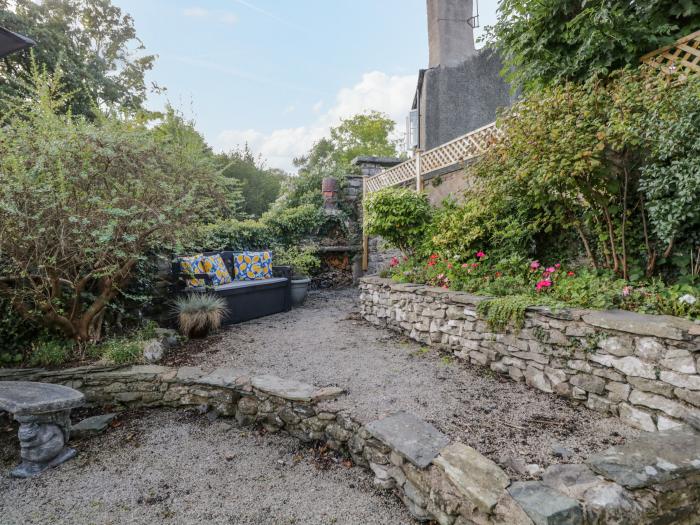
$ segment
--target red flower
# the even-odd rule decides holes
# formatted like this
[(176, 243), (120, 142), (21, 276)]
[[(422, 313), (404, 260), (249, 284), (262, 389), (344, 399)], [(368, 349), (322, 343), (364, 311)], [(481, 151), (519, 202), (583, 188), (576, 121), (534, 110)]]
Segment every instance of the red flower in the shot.
[(561, 264), (560, 263), (556, 263), (555, 266), (555, 268), (559, 269), (561, 266)]
[(567, 276), (571, 277), (575, 276), (575, 273), (572, 271), (568, 271), (567, 274)]
[(502, 276), (502, 272), (498, 271), (495, 273), (495, 277), (498, 278)]
[(448, 269), (452, 269), (453, 267), (452, 263), (448, 263), (447, 266)]
[(392, 257), (391, 261), (390, 262), (390, 267), (394, 267), (398, 265), (399, 263), (399, 261), (397, 257)]
[(483, 258), (487, 255), (482, 251), (478, 251), (476, 254), (476, 257), (479, 259)]
[(472, 267), (474, 268), (478, 267), (478, 263), (472, 263)]

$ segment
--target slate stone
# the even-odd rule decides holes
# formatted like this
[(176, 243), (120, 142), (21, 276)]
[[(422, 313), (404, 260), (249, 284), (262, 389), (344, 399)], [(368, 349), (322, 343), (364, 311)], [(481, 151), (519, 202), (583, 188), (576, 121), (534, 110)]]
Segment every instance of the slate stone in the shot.
[(507, 489), (515, 501), (519, 504), (535, 525), (578, 525), (583, 523), (583, 514), (578, 502), (537, 481), (529, 481), (525, 482), (515, 482)]
[(366, 427), (367, 431), (373, 436), (404, 456), (409, 462), (420, 468), (425, 468), (436, 458), (441, 450), (449, 444), (449, 438), (428, 423), (407, 412), (399, 412), (382, 419), (371, 422)]
[(482, 455), (473, 448), (461, 443), (454, 443), (444, 448), (433, 462), (438, 468), (443, 470), (450, 481), (467, 500), (475, 505), (482, 511), (490, 514), (502, 496), (505, 488), (509, 485), (510, 479), (502, 469), (492, 461)]
[(85, 419), (76, 424), (71, 426), (71, 435), (79, 438), (83, 438), (99, 434), (105, 431), (109, 424), (113, 421), (117, 414), (113, 413), (106, 414), (90, 417)]
[(582, 464), (552, 464), (544, 472), (542, 478), (542, 482), (547, 486), (560, 492), (573, 499), (580, 499), (588, 489), (600, 483), (601, 479), (586, 465)]
[(678, 479), (700, 473), (700, 434), (689, 427), (684, 426), (655, 433), (647, 433), (621, 446), (612, 447), (589, 458), (586, 462), (595, 472), (630, 489), (637, 489)]
[(241, 377), (248, 375), (247, 371), (242, 369), (230, 367), (222, 367), (215, 370), (209, 374), (203, 377), (196, 378), (193, 383), (212, 386), (230, 388), (235, 388), (237, 385), (237, 380)]
[(284, 379), (270, 375), (261, 375), (250, 378), (253, 387), (261, 391), (287, 400), (308, 402), (312, 400), (312, 397), (316, 389), (311, 385), (296, 381)]
[(198, 367), (182, 367), (178, 369), (176, 377), (177, 382), (187, 385), (193, 384), (205, 375), (205, 372)]
[(677, 340), (689, 339), (689, 330), (693, 326), (692, 322), (677, 317), (642, 314), (620, 310), (609, 310), (607, 311), (592, 311), (583, 316), (583, 320), (590, 325), (601, 328), (621, 331), (643, 336), (652, 336)]
[(83, 393), (68, 387), (54, 384), (23, 381), (2, 381), (0, 385), (0, 409), (16, 415), (29, 415), (67, 410), (78, 407), (83, 405), (85, 399)]

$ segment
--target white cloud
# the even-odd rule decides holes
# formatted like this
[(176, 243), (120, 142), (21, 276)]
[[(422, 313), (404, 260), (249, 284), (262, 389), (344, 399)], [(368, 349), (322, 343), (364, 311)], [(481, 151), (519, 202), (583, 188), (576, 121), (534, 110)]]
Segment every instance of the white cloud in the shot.
[(315, 142), (327, 134), (330, 127), (338, 124), (340, 120), (363, 112), (375, 110), (385, 113), (397, 123), (397, 134), (403, 133), (404, 119), (410, 108), (416, 85), (417, 75), (393, 76), (377, 71), (364, 74), (359, 82), (352, 87), (340, 89), (333, 105), (324, 113), (320, 113), (324, 101), (320, 101), (313, 106), (313, 110), (317, 115), (313, 121), (306, 125), (293, 128), (277, 129), (267, 133), (252, 129), (242, 130), (222, 130), (215, 140), (215, 147), (220, 150), (228, 150), (241, 145), (247, 142), (253, 151), (263, 155), (270, 166), (292, 171), (292, 158), (303, 155), (312, 147)]
[(194, 7), (188, 8), (183, 9), (183, 13), (185, 17), (203, 18), (209, 16), (209, 11), (205, 9), (198, 7)]

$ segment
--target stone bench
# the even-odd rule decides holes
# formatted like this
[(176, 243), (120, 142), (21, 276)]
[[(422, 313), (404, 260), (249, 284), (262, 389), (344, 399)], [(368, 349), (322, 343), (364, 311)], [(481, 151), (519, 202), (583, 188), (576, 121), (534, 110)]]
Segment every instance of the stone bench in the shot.
[(70, 410), (84, 404), (84, 395), (77, 390), (61, 385), (23, 381), (0, 381), (0, 410), (11, 413), (20, 424), (19, 435), (22, 462), (11, 472), (11, 476), (24, 478), (35, 476), (70, 459), (76, 455), (76, 450), (64, 446), (69, 439), (70, 427)]

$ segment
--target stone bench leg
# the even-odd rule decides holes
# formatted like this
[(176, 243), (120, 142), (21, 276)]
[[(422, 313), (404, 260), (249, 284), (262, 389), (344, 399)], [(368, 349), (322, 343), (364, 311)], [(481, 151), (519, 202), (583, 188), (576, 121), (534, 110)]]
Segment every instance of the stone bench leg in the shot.
[(38, 475), (50, 467), (54, 467), (70, 459), (76, 455), (76, 450), (64, 446), (69, 439), (70, 425), (70, 409), (51, 413), (15, 416), (15, 420), (20, 423), (19, 434), (22, 462), (10, 473), (15, 477), (25, 478)]

